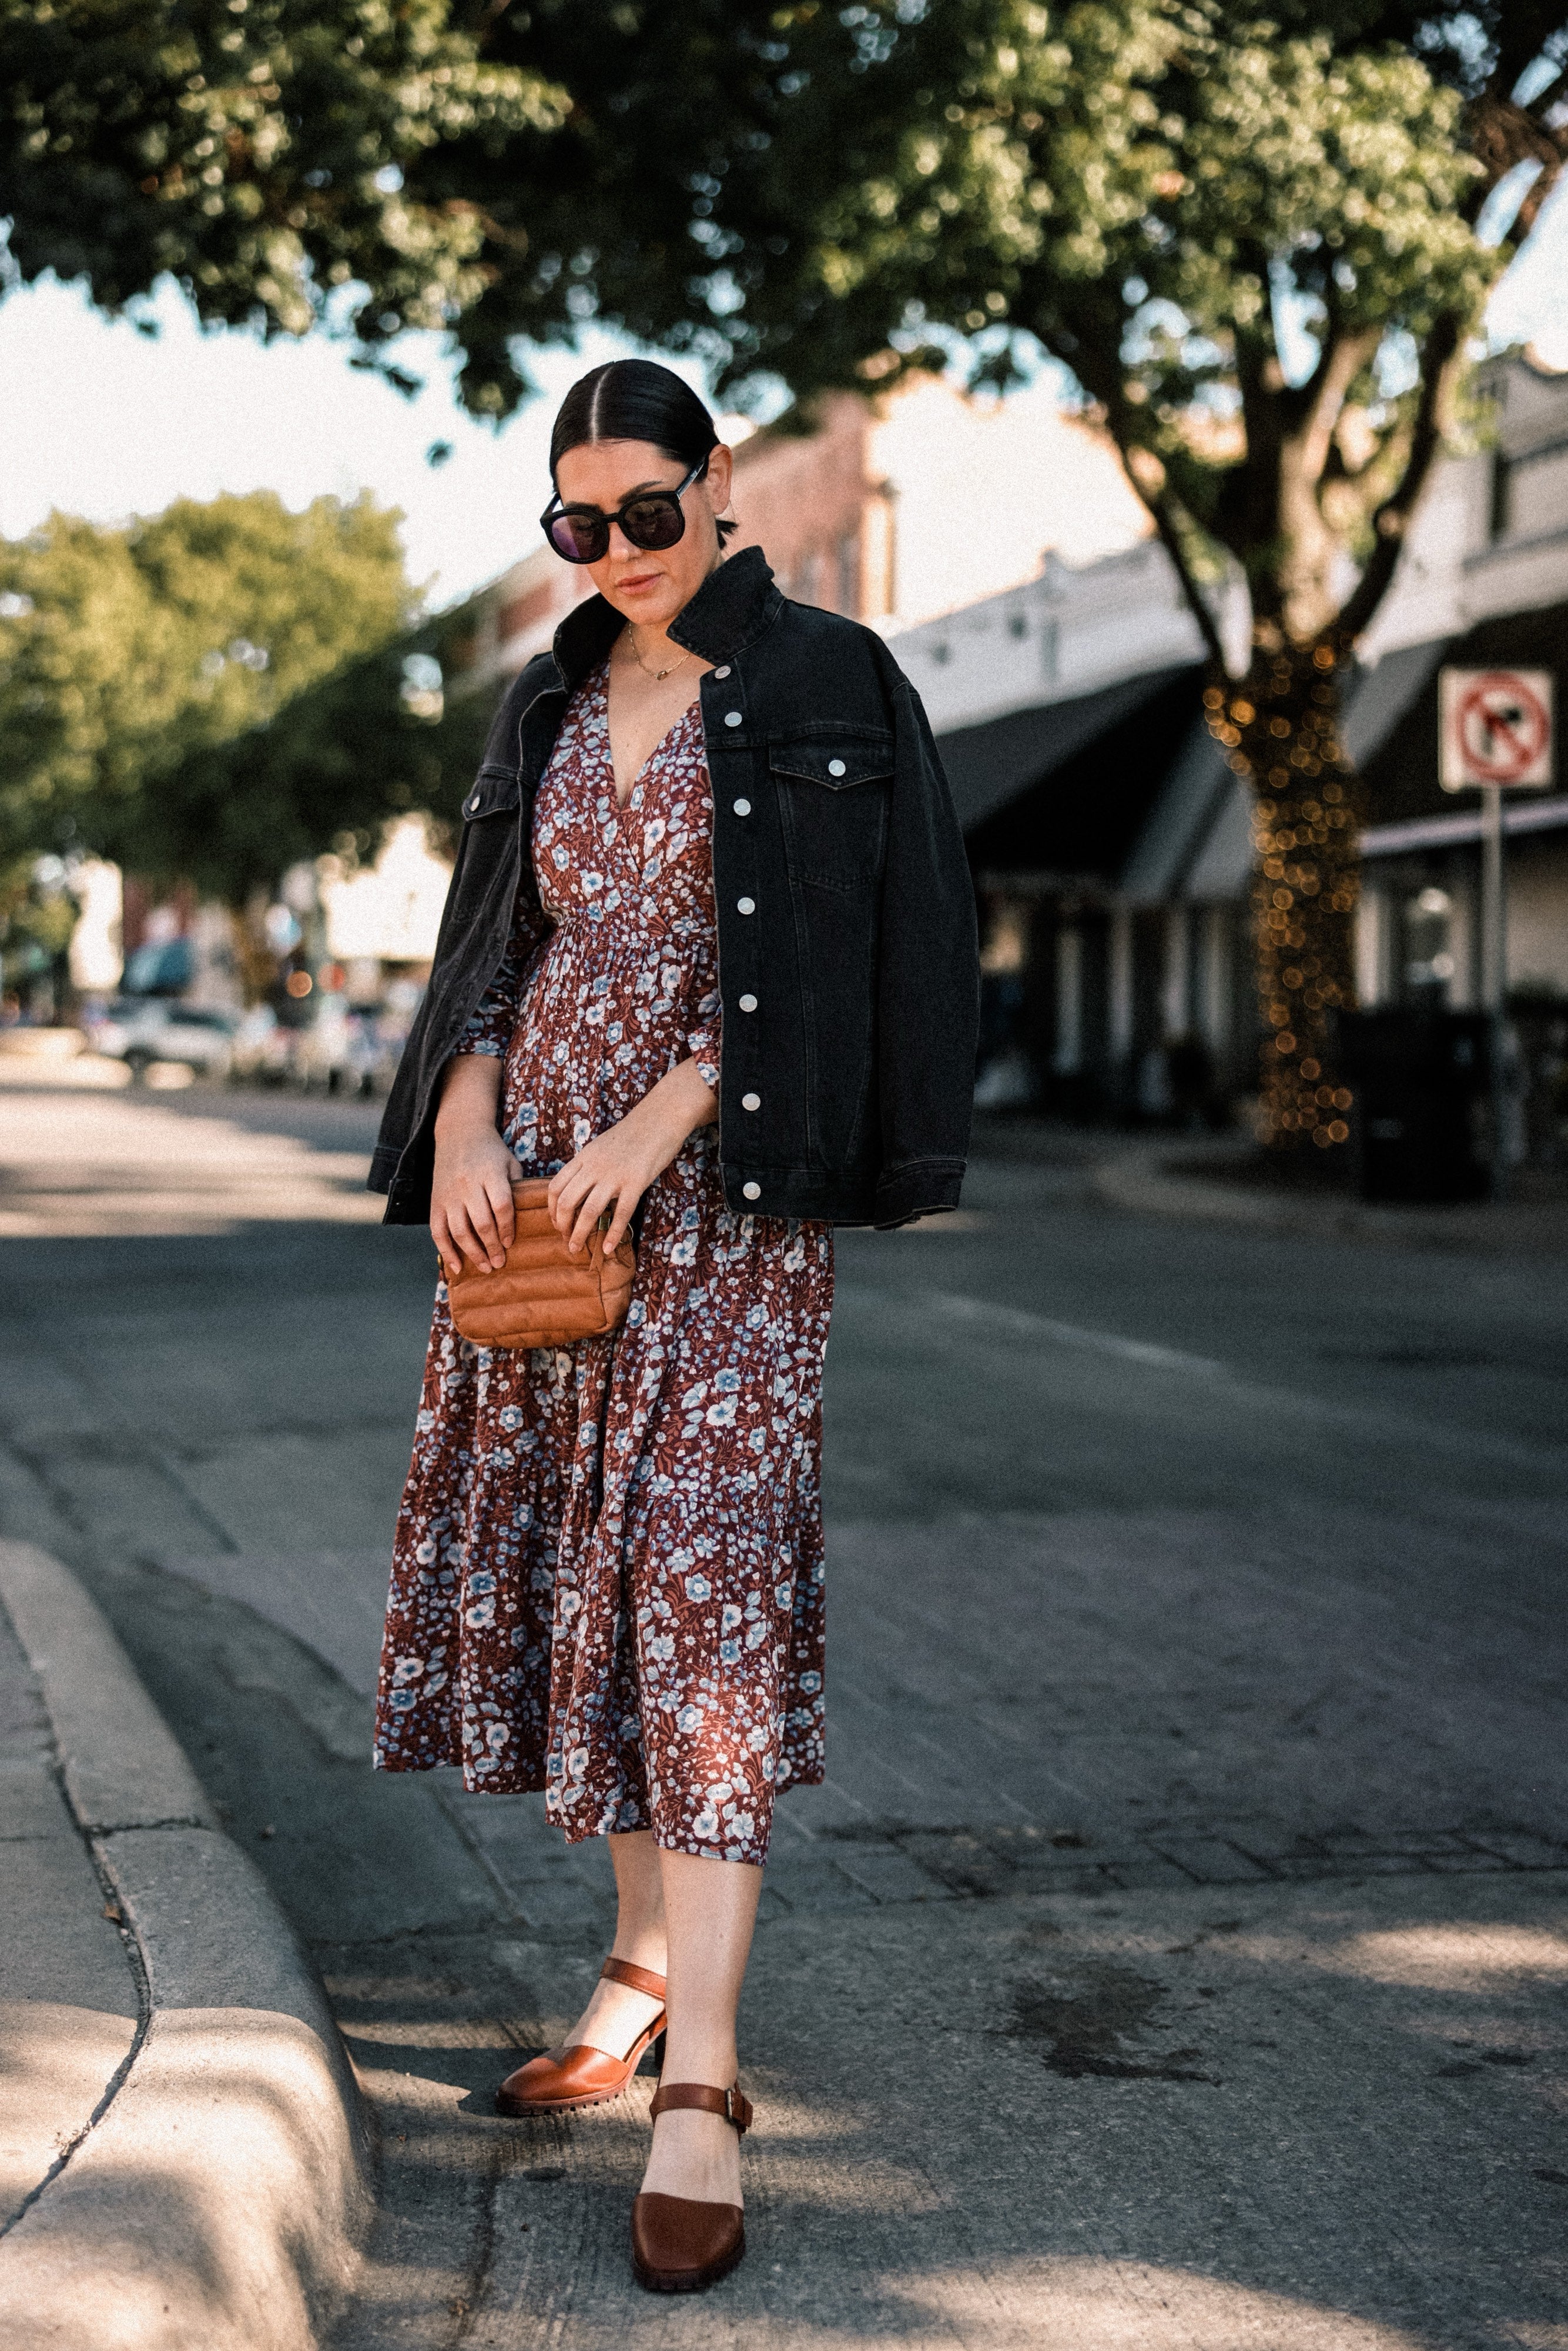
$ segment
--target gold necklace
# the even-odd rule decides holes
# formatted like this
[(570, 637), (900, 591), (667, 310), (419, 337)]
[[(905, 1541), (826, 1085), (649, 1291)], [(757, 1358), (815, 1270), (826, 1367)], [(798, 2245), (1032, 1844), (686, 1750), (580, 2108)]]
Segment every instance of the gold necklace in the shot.
[(643, 671), (655, 682), (661, 682), (693, 656), (688, 653), (684, 653), (674, 661), (663, 669), (653, 670), (643, 660), (637, 647), (634, 625), (628, 632), (634, 661)]

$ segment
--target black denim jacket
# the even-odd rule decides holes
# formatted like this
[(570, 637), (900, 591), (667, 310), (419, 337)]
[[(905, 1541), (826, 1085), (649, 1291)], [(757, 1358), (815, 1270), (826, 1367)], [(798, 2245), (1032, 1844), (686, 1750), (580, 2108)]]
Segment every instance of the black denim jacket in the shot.
[[(719, 1158), (727, 1202), (736, 1212), (890, 1227), (957, 1204), (968, 1139), (976, 1047), (977, 982), (974, 901), (965, 852), (938, 756), (919, 700), (879, 637), (855, 622), (783, 598), (759, 549), (748, 549), (716, 568), (669, 630), (671, 638), (716, 665), (701, 681), (701, 713), (714, 796), (713, 844), (722, 1012)], [(464, 811), (465, 821), (428, 988), (387, 1103), (369, 1186), (389, 1195), (386, 1222), (416, 1223), (428, 1217), (438, 1081), (499, 965), (516, 918), (548, 935), (531, 863), (532, 804), (573, 687), (603, 658), (624, 622), (601, 597), (576, 607), (506, 695)]]

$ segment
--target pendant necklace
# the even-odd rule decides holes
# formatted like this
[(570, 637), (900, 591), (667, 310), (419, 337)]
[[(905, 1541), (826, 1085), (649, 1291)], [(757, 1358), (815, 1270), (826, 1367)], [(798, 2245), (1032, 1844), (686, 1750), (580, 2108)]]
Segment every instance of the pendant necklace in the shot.
[(689, 652), (681, 653), (676, 659), (663, 669), (651, 669), (642, 657), (638, 650), (634, 629), (629, 632), (633, 658), (643, 672), (655, 682), (661, 682), (671, 674), (685, 662), (691, 658)]

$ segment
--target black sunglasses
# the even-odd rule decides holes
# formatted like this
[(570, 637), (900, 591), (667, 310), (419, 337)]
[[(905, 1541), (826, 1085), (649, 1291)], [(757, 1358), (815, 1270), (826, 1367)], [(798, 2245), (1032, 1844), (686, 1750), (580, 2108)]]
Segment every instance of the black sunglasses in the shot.
[(572, 564), (584, 565), (601, 561), (609, 550), (612, 523), (616, 524), (632, 546), (646, 552), (674, 547), (684, 535), (686, 521), (680, 501), (686, 489), (706, 474), (709, 460), (706, 455), (674, 490), (640, 491), (612, 515), (591, 505), (562, 506), (558, 494), (538, 519), (554, 551)]

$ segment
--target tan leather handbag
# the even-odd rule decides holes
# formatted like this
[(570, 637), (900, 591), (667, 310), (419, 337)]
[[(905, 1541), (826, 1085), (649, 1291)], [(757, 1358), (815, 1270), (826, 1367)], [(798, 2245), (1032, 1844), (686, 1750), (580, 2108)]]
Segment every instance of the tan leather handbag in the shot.
[(573, 1257), (548, 1211), (549, 1182), (537, 1178), (512, 1186), (517, 1230), (501, 1270), (476, 1270), (465, 1259), (457, 1271), (446, 1270), (451, 1320), (459, 1333), (481, 1347), (523, 1350), (559, 1346), (616, 1331), (625, 1320), (635, 1269), (634, 1250), (629, 1235), (611, 1255), (604, 1252), (602, 1227), (591, 1233), (585, 1249)]

